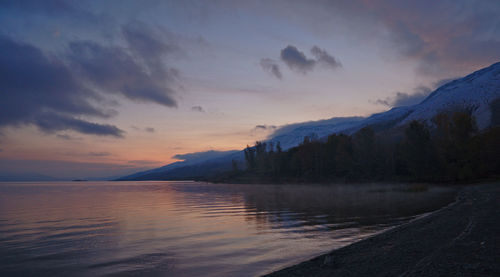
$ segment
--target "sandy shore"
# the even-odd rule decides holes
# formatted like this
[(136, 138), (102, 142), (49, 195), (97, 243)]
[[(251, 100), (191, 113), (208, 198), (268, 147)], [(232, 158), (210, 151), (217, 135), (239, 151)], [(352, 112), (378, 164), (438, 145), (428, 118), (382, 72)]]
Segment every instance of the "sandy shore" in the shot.
[(455, 203), (430, 215), (380, 234), (291, 267), (270, 274), (265, 276), (500, 276), (500, 183), (469, 186), (461, 190)]

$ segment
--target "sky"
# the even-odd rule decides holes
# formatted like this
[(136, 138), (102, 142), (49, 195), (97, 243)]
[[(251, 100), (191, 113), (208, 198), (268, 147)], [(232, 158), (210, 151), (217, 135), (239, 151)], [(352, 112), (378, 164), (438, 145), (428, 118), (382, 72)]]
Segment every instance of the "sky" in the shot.
[(184, 154), (204, 151), (241, 149), (265, 138), (281, 126), (299, 122), (347, 116), (366, 116), (398, 106), (418, 103), (440, 84), (500, 61), (500, 2), (495, 0), (411, 1), (371, 1), (361, 0), (339, 1), (155, 1), (69, 1), (57, 0), (35, 1), (8, 1), (0, 1), (0, 175), (36, 173), (62, 178), (98, 178), (121, 175), (174, 162)]

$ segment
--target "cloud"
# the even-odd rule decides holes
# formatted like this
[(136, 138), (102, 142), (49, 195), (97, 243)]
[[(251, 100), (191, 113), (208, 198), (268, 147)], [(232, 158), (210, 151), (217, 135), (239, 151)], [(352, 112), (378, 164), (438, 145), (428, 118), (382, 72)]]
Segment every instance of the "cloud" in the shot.
[(286, 65), (292, 70), (304, 74), (313, 69), (316, 62), (314, 59), (308, 59), (303, 52), (299, 51), (295, 46), (289, 45), (280, 51), (280, 56), (281, 60), (285, 62)]
[(434, 87), (437, 88), (438, 88), (448, 83), (460, 78), (461, 77), (456, 77), (452, 78), (447, 78), (439, 80), (434, 83)]
[(99, 124), (83, 120), (69, 116), (59, 114), (55, 113), (48, 113), (46, 114), (42, 113), (36, 118), (32, 121), (38, 128), (45, 132), (50, 133), (67, 130), (73, 130), (84, 134), (88, 134), (102, 136), (113, 136), (119, 138), (123, 137), (125, 132), (117, 127), (113, 125), (105, 124)]
[(262, 69), (278, 79), (282, 79), (282, 74), (278, 64), (275, 60), (267, 58), (264, 58), (260, 60), (260, 63), (259, 63)]
[(394, 96), (388, 97), (382, 99), (378, 99), (374, 101), (369, 101), (375, 104), (382, 105), (390, 107), (407, 106), (417, 104), (421, 102), (431, 94), (431, 92), (446, 84), (451, 82), (459, 78), (456, 78), (447, 78), (439, 80), (434, 82), (432, 86), (435, 89), (425, 86), (419, 86), (414, 88), (413, 92), (409, 93), (403, 92), (396, 92)]
[(235, 150), (225, 151), (221, 151), (209, 150), (209, 151), (180, 154), (174, 155), (172, 158), (185, 161), (186, 162), (199, 162), (204, 161), (209, 159), (221, 157), (226, 155), (235, 153), (241, 151)]
[(161, 33), (140, 22), (121, 27), (126, 46), (105, 45), (89, 40), (68, 41), (67, 51), (55, 54), (47, 52), (33, 45), (15, 40), (5, 35), (0, 35), (0, 88), (2, 99), (0, 103), (0, 129), (10, 126), (36, 125), (43, 132), (51, 133), (70, 130), (85, 134), (104, 136), (123, 137), (125, 132), (114, 125), (92, 122), (94, 118), (108, 119), (116, 115), (117, 111), (112, 108), (117, 105), (105, 99), (108, 94), (119, 94), (132, 101), (153, 103), (169, 107), (176, 107), (177, 103), (174, 98), (179, 71), (175, 68), (167, 67), (163, 59), (167, 55), (176, 53), (177, 46), (163, 42)]
[(324, 65), (333, 69), (340, 67), (343, 65), (332, 56), (324, 50), (320, 48), (317, 46), (313, 46), (311, 50), (311, 52), (318, 62)]
[[(318, 64), (331, 69), (335, 69), (343, 66), (335, 57), (329, 54), (326, 50), (322, 49), (317, 46), (313, 46), (310, 51), (315, 59), (311, 59), (307, 58), (305, 54), (297, 49), (295, 46), (289, 45), (281, 50), (280, 57), (283, 62), (293, 71), (304, 74), (308, 72), (313, 70)], [(278, 64), (274, 61), (270, 59), (261, 59), (261, 67), (265, 70), (270, 72), (277, 77), (281, 79), (281, 73), (279, 70)], [(276, 74), (273, 70), (277, 70)]]
[(82, 140), (82, 138), (75, 137), (65, 134), (57, 134), (56, 137), (64, 140)]
[(147, 127), (141, 128), (134, 125), (129, 126), (134, 130), (137, 131), (144, 131), (150, 133), (154, 133), (156, 131), (155, 128), (151, 127)]
[(107, 152), (89, 152), (88, 154), (89, 156), (98, 157), (102, 157), (111, 156), (111, 153)]
[(254, 128), (254, 130), (273, 130), (277, 128), (277, 126), (273, 125), (256, 125)]
[(334, 35), (336, 40), (342, 39), (352, 45), (361, 44), (372, 46), (373, 51), (378, 52), (382, 48), (384, 57), (396, 57), (406, 61), (414, 61), (416, 73), (425, 77), (442, 77), (466, 74), (500, 60), (500, 5), (498, 1), (468, 0), (441, 1), (425, 0), (416, 1), (412, 0), (375, 0), (293, 1), (278, 0), (264, 4), (233, 4), (237, 8), (246, 9), (260, 16), (266, 15), (289, 24), (323, 39), (331, 39)]
[(204, 113), (206, 111), (202, 108), (204, 107), (198, 106), (195, 106), (191, 107), (191, 109), (192, 111)]
[(145, 59), (148, 63), (152, 63), (154, 64), (158, 62), (157, 58), (172, 53), (180, 51), (179, 46), (173, 43), (168, 43), (161, 39), (162, 34), (159, 30), (155, 30), (145, 23), (138, 21), (133, 21), (121, 27), (122, 33), (130, 49), (137, 55)]
[[(111, 46), (105, 46), (89, 41), (76, 41), (70, 43), (69, 48), (70, 50), (69, 59), (79, 76), (83, 76), (86, 80), (92, 83), (103, 91), (110, 93), (117, 93), (122, 95), (131, 100), (142, 102), (150, 102), (155, 103), (169, 107), (176, 107), (177, 104), (173, 97), (175, 90), (169, 86), (169, 82), (174, 82), (177, 78), (179, 72), (175, 69), (168, 69), (159, 64), (146, 62), (143, 64), (139, 61), (150, 57), (134, 57), (123, 48)], [(161, 55), (156, 58), (161, 60)]]
[(72, 137), (66, 134), (57, 134), (56, 137), (64, 140), (72, 140)]
[(258, 125), (257, 125), (253, 128), (250, 131), (249, 135), (252, 137), (258, 137), (267, 136), (272, 133), (278, 129), (278, 127), (274, 125), (270, 125), (260, 124)]
[[(320, 4), (305, 4), (307, 8), (296, 5), (291, 7), (298, 14), (302, 12), (302, 16), (309, 17), (317, 13), (329, 14), (332, 20), (316, 23), (326, 28), (339, 23), (350, 28), (350, 33), (355, 33), (364, 39), (377, 34), (386, 44), (386, 49), (406, 59), (417, 61), (416, 69), (419, 74), (435, 76), (468, 72), (491, 64), (500, 59), (500, 5), (494, 1), (469, 0), (441, 1), (424, 0), (420, 1), (405, 0), (397, 1), (368, 1), (356, 0), (354, 1), (326, 1)], [(310, 12), (304, 13), (304, 9)]]
[(97, 14), (87, 9), (90, 5), (79, 5), (79, 3), (74, 1), (56, 0), (41, 1), (33, 0), (24, 0), (22, 1), (0, 1), (0, 8), (8, 11), (11, 13), (17, 13), (28, 14), (43, 15), (49, 17), (54, 17), (66, 19), (70, 19), (70, 23), (81, 23), (97, 27), (98, 26), (102, 28), (102, 26), (111, 24), (112, 19), (108, 16), (102, 13)]
[(416, 87), (412, 93), (400, 92), (396, 92), (395, 96), (387, 97), (384, 99), (378, 99), (373, 103), (391, 107), (408, 106), (417, 104), (423, 101), (432, 91), (430, 88), (424, 86)]
[(116, 112), (93, 103), (100, 98), (99, 94), (82, 84), (67, 65), (61, 59), (47, 55), (37, 48), (28, 44), (17, 42), (5, 36), (0, 36), (0, 89), (2, 96), (0, 104), (0, 128), (8, 126), (17, 126), (25, 124), (33, 124), (43, 131), (48, 132), (71, 130), (86, 134), (105, 135), (120, 137), (125, 133), (116, 126), (91, 122), (80, 118), (84, 116), (102, 118), (108, 118)]
[[(500, 27), (500, 23), (497, 19), (500, 13), (500, 6), (496, 5), (489, 7), (490, 5), (476, 1), (457, 1), (461, 3), (448, 2), (440, 3), (429, 12), (429, 7), (426, 3), (410, 5), (406, 7), (397, 4), (381, 16), (382, 23), (390, 29), (395, 44), (400, 46), (399, 50), (404, 55), (418, 61), (417, 72), (424, 75), (432, 75), (442, 73), (442, 71), (452, 71), (456, 68), (473, 67), (479, 64), (488, 65), (500, 59), (500, 35), (492, 26)], [(410, 12), (411, 8), (415, 17), (422, 16), (426, 20), (416, 20), (405, 15)]]

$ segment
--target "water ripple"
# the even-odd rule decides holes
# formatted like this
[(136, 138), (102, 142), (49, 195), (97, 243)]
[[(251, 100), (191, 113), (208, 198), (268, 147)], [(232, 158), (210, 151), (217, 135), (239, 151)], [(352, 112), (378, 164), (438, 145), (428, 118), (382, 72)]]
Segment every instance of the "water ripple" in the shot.
[(126, 276), (130, 275), (175, 276), (254, 276), (279, 268), (353, 242), (447, 204), (454, 196), (454, 192), (446, 189), (436, 188), (417, 194), (404, 193), (391, 189), (370, 187), (365, 189), (334, 186), (330, 187), (320, 186), (224, 185), (190, 182), (86, 182), (82, 183), (46, 183), (0, 184), (0, 276)]

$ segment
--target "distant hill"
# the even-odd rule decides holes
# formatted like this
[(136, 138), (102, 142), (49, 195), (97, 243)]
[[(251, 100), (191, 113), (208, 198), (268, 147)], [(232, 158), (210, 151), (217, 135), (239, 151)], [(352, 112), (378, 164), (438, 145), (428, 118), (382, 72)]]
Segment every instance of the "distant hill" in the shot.
[(138, 172), (133, 174), (117, 178), (115, 179), (118, 181), (135, 180), (162, 180), (183, 179), (203, 176), (207, 174), (207, 171), (224, 171), (230, 168), (231, 164), (230, 165), (231, 160), (243, 160), (243, 152), (238, 150), (224, 151), (209, 151), (185, 154), (176, 156), (177, 158), (184, 159), (184, 161), (176, 162), (157, 168), (145, 171)]
[[(291, 124), (278, 129), (268, 140), (276, 145), (279, 141), (284, 150), (295, 146), (302, 142), (305, 136), (313, 136), (320, 139), (334, 133), (340, 133), (351, 134), (364, 127), (369, 126), (377, 132), (389, 130), (404, 126), (413, 120), (423, 121), (431, 125), (430, 119), (438, 113), (459, 110), (468, 110), (476, 119), (478, 127), (482, 130), (494, 124), (500, 123), (500, 63), (496, 63), (488, 67), (484, 68), (464, 77), (447, 83), (438, 88), (419, 104), (409, 106), (395, 107), (385, 112), (374, 114), (368, 117), (353, 117), (333, 118), (325, 120)], [(239, 161), (239, 165), (243, 166), (244, 157), (242, 151), (232, 151), (232, 153), (222, 153), (216, 157), (208, 157), (202, 160), (185, 162), (178, 162), (145, 172), (141, 172), (120, 178), (119, 180), (153, 180), (186, 179), (214, 174), (221, 171), (230, 169), (232, 160)]]
[(59, 181), (60, 179), (54, 177), (36, 173), (26, 173), (18, 174), (4, 173), (0, 173), (0, 181), (3, 182), (21, 182), (42, 181)]

